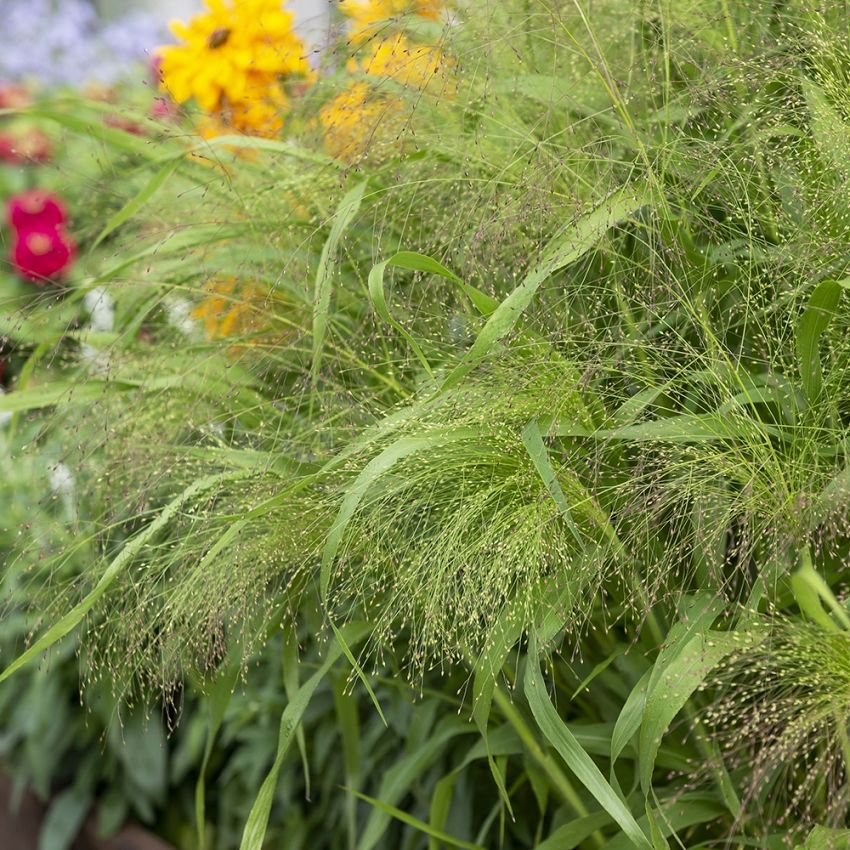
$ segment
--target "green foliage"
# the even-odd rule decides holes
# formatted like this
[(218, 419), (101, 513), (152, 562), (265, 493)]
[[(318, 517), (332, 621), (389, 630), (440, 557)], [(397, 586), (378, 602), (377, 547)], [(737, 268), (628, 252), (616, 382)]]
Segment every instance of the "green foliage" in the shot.
[[(40, 452), (58, 451), (85, 495), (73, 504), (3, 493), (13, 519), (32, 518), (26, 534), (4, 533), (10, 587), (0, 700), (11, 707), (14, 682), (39, 682), (35, 701), (73, 689), (79, 663), (86, 705), (123, 717), (126, 742), (107, 763), (65, 774), (35, 758), (24, 773), (44, 793), (65, 783), (53, 823), (70, 823), (98, 795), (106, 822), (120, 822), (129, 794), (104, 791), (115, 771), (180, 847), (260, 849), (275, 846), (335, 848), (543, 847), (842, 846), (850, 795), (846, 585), (848, 476), (847, 161), (850, 68), (843, 16), (808, 1), (633, 4), (516, 1), (455, 5), (452, 26), (401, 19), (391, 25), (438, 44), (455, 64), (452, 84), (413, 90), (386, 80), (406, 119), (349, 165), (324, 154), (313, 118), (348, 78), (329, 74), (296, 104), (286, 140), (227, 137), (190, 145), (176, 132), (152, 145), (100, 125), (95, 111), (42, 108), (36, 114), (105, 149), (133, 184), (87, 221), (87, 264), (51, 312), (35, 302), (5, 321), (19, 357), (18, 385), (0, 399), (21, 439), (9, 475), (24, 481)], [(116, 299), (115, 331), (89, 333), (80, 299), (98, 285)], [(184, 702), (184, 719), (160, 761), (159, 726), (139, 723), (143, 708)], [(7, 760), (36, 733), (8, 707), (13, 737)], [(46, 650), (61, 673), (34, 666)], [(81, 714), (67, 715), (63, 727), (77, 732)]]

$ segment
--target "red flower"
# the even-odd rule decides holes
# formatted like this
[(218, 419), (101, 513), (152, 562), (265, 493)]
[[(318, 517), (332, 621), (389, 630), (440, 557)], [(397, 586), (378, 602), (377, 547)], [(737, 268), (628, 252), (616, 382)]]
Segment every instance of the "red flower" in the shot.
[(11, 198), (8, 204), (8, 220), (11, 227), (17, 230), (43, 230), (54, 229), (65, 223), (67, 219), (67, 215), (64, 204), (60, 198), (43, 190), (33, 189), (15, 196)]
[(60, 225), (52, 228), (43, 228), (23, 229), (18, 231), (12, 248), (12, 262), (19, 274), (39, 285), (45, 285), (49, 280), (60, 276), (73, 262), (76, 255), (76, 246), (69, 234)]
[(59, 276), (70, 267), (76, 257), (76, 245), (64, 226), (68, 216), (61, 198), (42, 190), (34, 189), (11, 198), (8, 204), (8, 220), (15, 233), (10, 260), (20, 275), (40, 285), (44, 285), (51, 279)]

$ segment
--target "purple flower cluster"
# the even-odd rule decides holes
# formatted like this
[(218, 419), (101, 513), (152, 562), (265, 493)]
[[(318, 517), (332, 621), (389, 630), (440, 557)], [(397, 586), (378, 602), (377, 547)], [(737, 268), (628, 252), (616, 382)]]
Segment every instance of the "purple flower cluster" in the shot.
[(112, 20), (101, 20), (91, 0), (2, 0), (2, 33), (0, 55), (0, 81), (11, 82), (35, 80), (46, 86), (78, 86), (90, 83), (112, 83), (132, 72), (140, 61), (145, 61), (153, 48), (167, 40), (166, 28), (160, 19), (148, 13), (134, 11)]

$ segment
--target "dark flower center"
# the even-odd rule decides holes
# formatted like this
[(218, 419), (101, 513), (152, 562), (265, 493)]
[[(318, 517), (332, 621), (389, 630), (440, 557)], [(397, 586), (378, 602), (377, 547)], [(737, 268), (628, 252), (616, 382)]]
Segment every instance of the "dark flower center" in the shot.
[(227, 28), (218, 28), (210, 34), (208, 41), (208, 47), (211, 49), (215, 49), (224, 45), (228, 40), (231, 33), (231, 30)]

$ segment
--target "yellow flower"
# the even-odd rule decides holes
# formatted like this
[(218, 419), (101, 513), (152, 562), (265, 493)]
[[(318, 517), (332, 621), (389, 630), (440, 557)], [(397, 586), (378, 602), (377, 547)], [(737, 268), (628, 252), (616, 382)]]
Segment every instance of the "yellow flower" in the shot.
[(351, 60), (348, 64), (349, 72), (361, 72), (373, 76), (389, 78), (401, 84), (422, 89), (436, 78), (444, 79), (449, 63), (438, 48), (413, 44), (402, 34), (397, 34), (370, 44), (368, 51), (360, 60)]
[(319, 121), (324, 131), (325, 147), (331, 156), (348, 161), (353, 161), (366, 155), (373, 146), (383, 147), (397, 137), (401, 128), (400, 123), (403, 106), (399, 100), (376, 95), (366, 82), (354, 82), (321, 108), (319, 115)]
[(280, 77), (297, 75), (311, 77), (312, 73), (306, 58), (306, 47), (293, 31), (293, 15), (282, 8), (281, 0), (206, 0), (207, 11), (194, 17), (187, 23), (176, 21), (170, 27), (181, 43), (164, 47), (160, 51), (163, 86), (179, 104), (194, 97), (202, 109), (210, 113), (220, 109), (228, 103), (245, 103), (258, 86), (270, 86)]
[[(348, 161), (352, 161), (364, 156), (373, 148), (380, 150), (399, 138), (403, 129), (404, 103), (399, 99), (374, 91), (367, 82), (361, 80), (353, 83), (320, 109), (319, 121), (323, 129), (326, 150), (334, 157)], [(414, 44), (400, 33), (371, 44), (363, 56), (348, 63), (347, 70), (352, 73), (362, 73), (372, 77), (391, 79), (401, 85), (422, 90), (435, 78), (441, 81), (443, 94), (450, 85), (447, 72), (452, 65), (437, 48)]]
[(227, 101), (220, 111), (201, 125), (201, 135), (206, 138), (229, 134), (244, 134), (269, 138), (277, 138), (284, 123), (284, 115), (288, 106), (288, 99), (278, 85), (272, 85), (248, 93), (245, 99), (240, 101)]
[(255, 332), (261, 328), (261, 304), (262, 294), (256, 286), (248, 284), (241, 286), (235, 278), (211, 279), (204, 287), (205, 296), (192, 312), (192, 317), (202, 322), (206, 336), (211, 341), (232, 337), (244, 333)]
[[(353, 83), (320, 109), (319, 121), (325, 133), (325, 147), (332, 156), (350, 161), (363, 157), (375, 146), (380, 150), (401, 136), (405, 107), (401, 100), (372, 90), (367, 82), (361, 80)], [(436, 46), (414, 44), (402, 32), (389, 32), (385, 37), (370, 40), (347, 65), (347, 71), (394, 81), (402, 86), (423, 90), (432, 80), (439, 79), (445, 92), (452, 64)], [(438, 18), (444, 5), (443, 0), (341, 0), (340, 7), (353, 21), (353, 39), (359, 42), (380, 32), (380, 23), (406, 13), (428, 18)]]
[(390, 19), (408, 14), (412, 14), (431, 19), (438, 19), (444, 5), (443, 0), (341, 0), (338, 8), (353, 21), (352, 35), (357, 40), (365, 40), (380, 31), (381, 25)]

